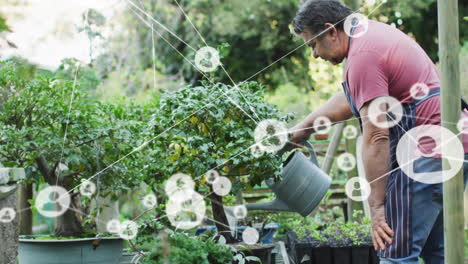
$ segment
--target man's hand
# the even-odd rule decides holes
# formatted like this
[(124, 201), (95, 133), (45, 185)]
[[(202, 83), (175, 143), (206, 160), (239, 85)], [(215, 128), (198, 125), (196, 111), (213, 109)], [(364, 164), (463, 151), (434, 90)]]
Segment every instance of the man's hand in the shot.
[(376, 251), (379, 249), (386, 250), (385, 241), (389, 244), (392, 244), (392, 238), (394, 235), (394, 233), (388, 225), (385, 216), (385, 208), (383, 204), (378, 206), (369, 208), (371, 209), (372, 230), (373, 244)]
[(301, 122), (289, 130), (290, 131), (290, 135), (289, 142), (290, 140), (289, 147), (290, 149), (299, 148), (297, 147), (302, 147), (303, 143), (308, 140), (311, 134), (311, 130), (312, 130), (309, 126), (308, 128), (306, 122)]

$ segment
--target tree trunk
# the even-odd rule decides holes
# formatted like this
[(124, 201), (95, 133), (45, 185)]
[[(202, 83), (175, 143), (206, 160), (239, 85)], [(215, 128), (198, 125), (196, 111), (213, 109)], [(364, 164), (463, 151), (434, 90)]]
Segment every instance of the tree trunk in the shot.
[[(79, 236), (83, 233), (83, 229), (82, 225), (81, 216), (79, 215), (80, 211), (75, 204), (74, 200), (75, 200), (73, 195), (71, 195), (71, 200), (69, 208), (65, 212), (65, 213), (55, 219), (55, 235), (61, 237), (75, 236)], [(68, 191), (70, 189), (62, 186)]]
[[(0, 240), (1, 238), (0, 247), (0, 263), (5, 264), (15, 264), (18, 252), (18, 217), (16, 216), (12, 222), (6, 223), (0, 223)], [(4, 199), (0, 199), (0, 208), (10, 207), (17, 211), (17, 192), (16, 192), (9, 196)]]
[(212, 207), (213, 215), (217, 229), (219, 234), (225, 237), (227, 243), (232, 243), (230, 244), (237, 242), (232, 235), (231, 232), (227, 218), (225, 213), (223, 204), (222, 197), (217, 195), (217, 194), (213, 192), (210, 194), (210, 198)]
[[(63, 237), (68, 236), (80, 236), (83, 232), (82, 224), (80, 216), (76, 215), (81, 211), (75, 206), (73, 193), (69, 193), (71, 196), (71, 201), (69, 207), (65, 213), (55, 219), (55, 235)], [(39, 170), (46, 181), (49, 185), (54, 186), (54, 185), (64, 187), (68, 193), (71, 189), (68, 179), (78, 174), (79, 173), (74, 172), (70, 174), (60, 177), (56, 175), (56, 169), (59, 164), (57, 162), (54, 168), (51, 168), (43, 155), (41, 155), (35, 158)], [(59, 178), (57, 181), (57, 176)]]
[(33, 198), (33, 188), (32, 184), (21, 184), (19, 187), (19, 197), (18, 201), (19, 207), (19, 223), (20, 221), (19, 230), (20, 235), (32, 235), (32, 212), (31, 207), (28, 201)]

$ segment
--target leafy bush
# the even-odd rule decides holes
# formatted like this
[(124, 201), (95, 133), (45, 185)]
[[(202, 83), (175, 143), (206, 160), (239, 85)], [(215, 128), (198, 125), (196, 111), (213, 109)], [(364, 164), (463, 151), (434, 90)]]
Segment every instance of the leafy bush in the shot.
[[(216, 242), (213, 239), (204, 237), (193, 237), (180, 233), (174, 233), (169, 235), (169, 245), (164, 245), (161, 239), (157, 239), (148, 244), (149, 254), (143, 258), (142, 264), (162, 264), (166, 263), (177, 264), (195, 263), (200, 264), (225, 264), (232, 263), (233, 257), (230, 247)], [(168, 251), (169, 253), (166, 257), (163, 253)], [(169, 251), (163, 248), (169, 246)]]
[[(250, 147), (255, 143), (253, 132), (259, 122), (266, 119), (276, 119), (282, 121), (288, 121), (293, 117), (289, 115), (281, 117), (278, 109), (274, 106), (265, 102), (263, 87), (255, 82), (244, 83), (240, 86), (234, 87), (220, 83), (211, 85), (205, 82), (204, 86), (192, 87), (184, 87), (175, 92), (169, 92), (162, 95), (157, 112), (153, 117), (154, 133), (154, 141), (150, 143), (148, 155), (159, 162), (154, 162), (149, 166), (153, 171), (152, 175), (146, 180), (149, 185), (161, 184), (172, 175), (180, 172), (185, 173), (193, 177), (199, 186), (203, 185), (205, 173), (214, 168), (220, 175), (229, 177), (233, 185), (232, 193), (244, 188), (248, 189), (268, 178), (273, 177), (279, 179), (281, 172), (281, 158), (273, 154), (266, 154), (258, 158), (251, 154)], [(213, 193), (211, 196), (213, 212), (219, 232), (225, 231), (227, 223), (222, 206), (222, 198)], [(232, 238), (227, 235), (228, 242), (232, 242)]]
[[(83, 181), (100, 173), (92, 180), (100, 179), (99, 187), (104, 195), (111, 194), (115, 196), (117, 190), (127, 189), (141, 181), (141, 171), (133, 169), (148, 163), (144, 154), (135, 153), (129, 157), (121, 160), (117, 166), (113, 166), (115, 161), (134, 150), (135, 146), (141, 145), (148, 134), (149, 107), (120, 102), (116, 103), (101, 103), (90, 95), (88, 89), (62, 75), (66, 79), (56, 78), (54, 74), (42, 72), (38, 74), (27, 64), (14, 61), (0, 62), (0, 84), (1, 88), (0, 112), (0, 162), (7, 167), (25, 167), (32, 175), (39, 176), (32, 180), (60, 186), (71, 192), (75, 188), (73, 195), (76, 196), (78, 192), (75, 187)], [(72, 208), (56, 219), (56, 236), (79, 236), (83, 231), (81, 217), (73, 212), (80, 209), (72, 202)]]

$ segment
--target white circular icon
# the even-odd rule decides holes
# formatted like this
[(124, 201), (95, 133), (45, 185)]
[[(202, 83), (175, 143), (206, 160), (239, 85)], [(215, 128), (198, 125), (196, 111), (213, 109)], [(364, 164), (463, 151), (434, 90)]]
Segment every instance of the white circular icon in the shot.
[(236, 205), (233, 210), (235, 218), (238, 219), (244, 219), (247, 215), (247, 209), (245, 205)]
[(403, 108), (400, 102), (396, 98), (389, 96), (382, 96), (384, 97), (379, 97), (370, 103), (368, 112), (369, 120), (376, 126), (382, 128), (390, 128), (396, 125), (401, 121), (403, 114)]
[(119, 227), (119, 235), (122, 239), (129, 240), (133, 239), (137, 236), (138, 232), (138, 226), (136, 222), (129, 220), (125, 220), (127, 221), (122, 222)]
[(177, 198), (171, 197), (168, 201), (166, 205), (166, 213), (170, 222), (174, 226), (179, 229), (191, 229), (201, 224), (202, 221), (205, 215), (206, 209), (205, 203), (203, 198), (198, 192), (192, 191), (189, 196), (185, 195), (180, 192), (175, 195), (181, 196)]
[(425, 98), (428, 94), (430, 90), (428, 86), (424, 83), (415, 83), (410, 89), (410, 93), (411, 97), (417, 100), (419, 100)]
[(257, 243), (259, 239), (259, 233), (256, 229), (251, 227), (248, 227), (243, 231), (242, 235), (243, 241), (247, 244), (252, 245)]
[(107, 222), (109, 223), (106, 224), (106, 228), (109, 233), (111, 233), (115, 234), (119, 233), (120, 227), (120, 221), (116, 219), (113, 219)]
[(337, 159), (337, 164), (340, 169), (346, 172), (348, 172), (354, 169), (356, 165), (356, 160), (354, 156), (350, 153), (344, 153), (340, 155), (339, 155)]
[(321, 117), (316, 118), (313, 123), (313, 128), (314, 126), (315, 133), (320, 134), (327, 134), (329, 131), (331, 127), (331, 122), (329, 118), (325, 116), (321, 116)]
[[(358, 38), (364, 35), (368, 30), (369, 25), (368, 18), (365, 16), (361, 14), (357, 13), (353, 13), (346, 18), (344, 22), (344, 30), (346, 34), (350, 37), (354, 38)], [(362, 29), (360, 32), (356, 32), (357, 29)]]
[(356, 127), (352, 125), (348, 125), (344, 128), (343, 132), (343, 136), (347, 139), (353, 139), (357, 137), (358, 133), (358, 131)]
[(13, 208), (7, 207), (0, 209), (0, 222), (3, 223), (8, 223), (12, 222), (15, 218), (16, 216), (16, 212)]
[(4, 184), (8, 184), (8, 183), (10, 180), (9, 171), (11, 170), (8, 168), (0, 168), (0, 185)]
[(143, 206), (147, 209), (151, 209), (155, 207), (156, 207), (157, 203), (157, 199), (156, 195), (151, 193), (145, 196), (142, 201)]
[(457, 126), (457, 127), (460, 132), (460, 133), (468, 135), (468, 116), (464, 116), (458, 121)]
[[(458, 137), (449, 130), (440, 126), (432, 125), (421, 125), (410, 130), (402, 136), (397, 146), (396, 153), (397, 160), (400, 167), (406, 175), (416, 181), (428, 184), (435, 184), (444, 182), (452, 178), (462, 168), (464, 161), (464, 149), (462, 144)], [(435, 171), (425, 172), (427, 166), (423, 158), (435, 158), (434, 162), (439, 162), (433, 166), (436, 166)], [(444, 159), (447, 163), (449, 168), (445, 169), (442, 168), (442, 162)]]
[(264, 120), (259, 123), (256, 128), (254, 132), (254, 136), (255, 138), (256, 144), (260, 146), (262, 150), (271, 153), (276, 152), (280, 150), (284, 147), (288, 140), (288, 131), (286, 125), (282, 122), (275, 119), (267, 119), (269, 120)]
[(88, 180), (85, 180), (87, 181), (82, 182), (80, 186), (80, 191), (81, 195), (85, 196), (90, 197), (96, 192), (96, 185), (92, 182)]
[(220, 196), (224, 196), (228, 194), (230, 191), (232, 186), (231, 182), (227, 177), (221, 176), (220, 176), (212, 183), (213, 192)]
[(345, 187), (345, 191), (348, 197), (353, 200), (356, 201), (362, 201), (367, 200), (370, 195), (371, 191), (371, 189), (370, 185), (367, 180), (358, 177), (354, 177), (350, 179), (346, 183)]
[(190, 192), (194, 190), (194, 186), (195, 186), (193, 179), (188, 175), (182, 173), (178, 173), (170, 177), (167, 181), (165, 185), (165, 191), (166, 193), (169, 197), (173, 195), (178, 192)]
[(195, 59), (195, 64), (197, 68), (201, 71), (206, 72), (211, 72), (215, 71), (217, 67), (221, 64), (220, 59), (219, 52), (215, 49), (212, 47), (208, 47), (208, 46), (200, 49), (196, 52)]
[(209, 184), (213, 184), (214, 181), (219, 177), (219, 173), (215, 170), (210, 170), (206, 173), (205, 178), (207, 183)]
[(70, 205), (71, 198), (67, 191), (63, 187), (57, 186), (49, 186), (38, 193), (36, 200), (35, 206), (40, 214), (46, 217), (51, 217), (49, 218), (57, 217), (61, 215), (66, 212)]
[(260, 145), (256, 144), (255, 144), (250, 148), (252, 155), (256, 158), (258, 158), (262, 156), (263, 154), (264, 156), (264, 150), (262, 149)]

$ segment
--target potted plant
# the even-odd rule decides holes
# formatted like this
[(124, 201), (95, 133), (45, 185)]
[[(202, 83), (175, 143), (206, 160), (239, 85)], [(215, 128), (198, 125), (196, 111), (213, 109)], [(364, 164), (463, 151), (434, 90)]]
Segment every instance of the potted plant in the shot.
[(378, 259), (373, 248), (370, 230), (370, 220), (365, 217), (361, 217), (362, 211), (355, 211), (353, 214), (354, 219), (361, 219), (361, 222), (350, 222), (344, 223), (343, 219), (339, 217), (331, 221), (324, 222), (316, 217), (312, 220), (303, 220), (300, 225), (294, 227), (295, 232), (288, 232), (288, 244), (299, 263), (306, 263), (313, 264), (317, 263), (330, 264), (340, 263), (359, 264), (378, 263)]
[[(146, 123), (144, 109), (124, 103), (113, 104), (97, 102), (88, 91), (80, 86), (80, 80), (56, 79), (53, 73), (43, 71), (30, 74), (36, 77), (22, 78), (24, 72), (31, 69), (29, 65), (13, 61), (7, 61), (0, 64), (0, 83), (3, 87), (0, 117), (0, 124), (3, 128), (0, 132), (0, 162), (9, 167), (24, 167), (31, 171), (29, 180), (64, 189), (69, 194), (70, 202), (64, 209), (63, 213), (55, 217), (55, 231), (51, 237), (24, 237), (20, 239), (19, 258), (22, 263), (72, 263), (76, 263), (88, 257), (111, 261), (120, 258), (123, 242), (119, 237), (96, 237), (96, 232), (90, 233), (97, 210), (93, 212), (89, 212), (90, 199), (105, 195), (117, 196), (117, 191), (132, 187), (140, 175), (129, 169), (145, 160), (145, 156), (137, 153), (130, 159), (120, 162), (118, 166), (112, 166), (113, 162), (133, 150), (134, 146), (141, 144), (144, 133), (143, 128)], [(89, 179), (97, 185), (97, 191), (89, 198), (81, 197), (79, 187), (82, 182)], [(75, 73), (79, 62), (75, 60), (68, 60), (67, 68)], [(59, 258), (56, 254), (64, 254), (65, 258)], [(107, 245), (113, 249), (107, 251)], [(37, 210), (37, 204), (32, 207)], [(85, 256), (82, 252), (90, 255)]]
[(264, 101), (263, 96), (264, 91), (262, 86), (251, 81), (235, 87), (219, 83), (214, 85), (203, 81), (203, 86), (191, 87), (183, 87), (177, 91), (162, 94), (157, 112), (153, 120), (155, 141), (151, 142), (149, 150), (147, 154), (157, 161), (150, 164), (151, 176), (146, 180), (149, 185), (162, 187), (167, 179), (177, 173), (183, 173), (192, 177), (196, 184), (196, 191), (204, 192), (209, 196), (213, 217), (218, 233), (224, 236), (228, 244), (237, 242), (231, 233), (224, 208), (222, 197), (213, 190), (213, 186), (207, 183), (205, 176), (208, 171), (215, 170), (220, 177), (228, 178), (232, 186), (229, 194), (234, 194), (239, 190), (259, 184), (266, 178), (274, 177), (278, 179), (280, 173), (281, 158), (271, 153), (266, 153), (262, 156), (256, 157), (249, 151), (255, 143), (253, 134), (258, 122), (267, 119), (275, 119), (286, 122), (291, 119), (291, 115), (280, 117), (278, 109)]
[(199, 236), (195, 236), (189, 232), (184, 232), (171, 229), (164, 220), (160, 222), (154, 220), (150, 219), (143, 222), (141, 226), (141, 231), (135, 241), (135, 246), (133, 250), (140, 260), (140, 264), (161, 264), (165, 263), (178, 264), (192, 263), (209, 264), (222, 264), (249, 263), (257, 258), (247, 256), (232, 246), (226, 243), (224, 237), (214, 236), (207, 232)]

